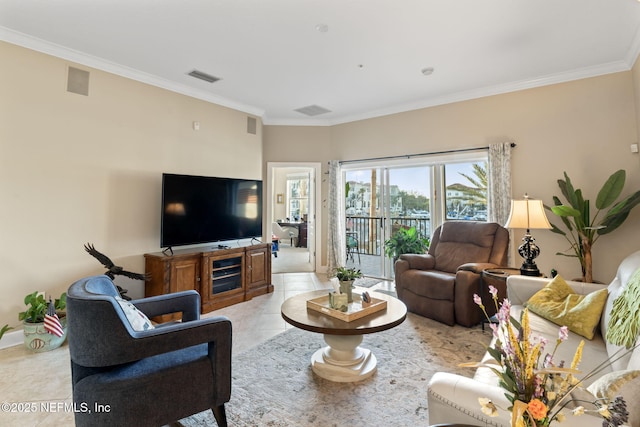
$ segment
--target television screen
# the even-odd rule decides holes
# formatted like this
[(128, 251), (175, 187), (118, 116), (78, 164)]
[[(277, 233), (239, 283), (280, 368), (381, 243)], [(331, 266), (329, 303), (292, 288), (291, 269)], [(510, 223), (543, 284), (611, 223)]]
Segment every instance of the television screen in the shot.
[(262, 235), (262, 181), (226, 178), (170, 174), (164, 173), (162, 179), (161, 247), (167, 247), (258, 237)]

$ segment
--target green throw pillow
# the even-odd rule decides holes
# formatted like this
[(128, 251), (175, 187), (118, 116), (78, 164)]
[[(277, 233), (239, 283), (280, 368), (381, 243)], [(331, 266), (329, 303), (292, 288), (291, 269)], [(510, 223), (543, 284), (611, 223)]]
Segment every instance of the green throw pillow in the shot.
[(570, 287), (562, 277), (558, 275), (543, 288), (531, 297), (525, 304), (530, 311), (560, 326), (567, 326), (573, 332), (591, 340), (599, 323), (601, 315), (607, 299), (608, 293), (606, 288), (586, 295), (579, 295)]

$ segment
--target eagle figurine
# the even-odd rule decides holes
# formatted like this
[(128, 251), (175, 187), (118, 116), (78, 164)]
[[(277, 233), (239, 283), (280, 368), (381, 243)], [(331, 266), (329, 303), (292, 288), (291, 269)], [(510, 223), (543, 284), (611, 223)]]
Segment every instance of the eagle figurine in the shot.
[[(146, 274), (141, 274), (132, 272), (125, 270), (120, 266), (116, 266), (109, 257), (96, 250), (92, 244), (88, 243), (83, 246), (87, 252), (99, 261), (102, 265), (108, 269), (104, 274), (114, 281), (115, 275), (122, 275), (129, 278), (139, 280), (149, 280), (150, 276)], [(121, 297), (127, 300), (131, 300), (131, 298), (125, 295), (129, 291), (116, 285), (121, 295)]]

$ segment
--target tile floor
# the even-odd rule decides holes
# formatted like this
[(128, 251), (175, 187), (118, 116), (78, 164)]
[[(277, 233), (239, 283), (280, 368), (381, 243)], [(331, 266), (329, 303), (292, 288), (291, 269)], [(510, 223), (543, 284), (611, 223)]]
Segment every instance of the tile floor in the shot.
[[(71, 385), (68, 347), (66, 343), (61, 348), (45, 353), (31, 353), (22, 346), (14, 346), (0, 351), (0, 425), (4, 427), (47, 426), (74, 426), (73, 413), (67, 410), (71, 400)], [(273, 275), (274, 292), (254, 298), (250, 301), (228, 307), (203, 315), (203, 317), (222, 315), (229, 317), (233, 325), (233, 354), (238, 354), (292, 327), (283, 320), (280, 314), (280, 306), (285, 299), (297, 294), (314, 290), (327, 289), (331, 287), (326, 275), (311, 273), (283, 273)], [(383, 281), (370, 289), (394, 290), (393, 282)], [(13, 404), (7, 412), (5, 403)]]

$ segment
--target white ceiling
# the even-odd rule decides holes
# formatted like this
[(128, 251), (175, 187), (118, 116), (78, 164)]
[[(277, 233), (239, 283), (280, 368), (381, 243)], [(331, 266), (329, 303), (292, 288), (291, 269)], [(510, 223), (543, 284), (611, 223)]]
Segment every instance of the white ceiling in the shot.
[[(630, 69), (640, 51), (640, 2), (633, 0), (0, 0), (0, 39), (70, 60), (260, 116), (265, 124), (330, 125), (404, 111)], [(311, 118), (293, 110), (312, 104), (332, 111)], [(194, 69), (220, 77), (221, 81), (211, 84), (186, 75)], [(426, 77), (421, 70), (433, 66), (434, 73)], [(327, 32), (318, 31), (319, 26), (326, 26)]]

